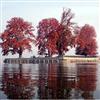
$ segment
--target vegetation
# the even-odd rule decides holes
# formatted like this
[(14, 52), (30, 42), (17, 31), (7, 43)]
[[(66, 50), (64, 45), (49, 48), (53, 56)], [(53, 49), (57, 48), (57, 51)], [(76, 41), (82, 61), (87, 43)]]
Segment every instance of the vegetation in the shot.
[(0, 44), (2, 49), (3, 55), (8, 55), (9, 51), (10, 52), (13, 54), (14, 54), (18, 53), (19, 55), (19, 57), (21, 57), (24, 50), (28, 49), (30, 52), (31, 48), (31, 44), (30, 43), (34, 41), (33, 28), (31, 24), (32, 23), (30, 23), (26, 21), (25, 21), (21, 18), (13, 17), (15, 18), (13, 18), (9, 21), (7, 23), (6, 28), (2, 34), (1, 33), (1, 38), (3, 42)]
[(88, 56), (86, 55), (95, 56), (97, 54), (97, 50), (96, 37), (96, 33), (94, 27), (87, 24), (83, 26), (80, 31), (78, 35), (77, 36), (77, 41), (76, 46), (77, 44), (76, 49), (76, 54), (83, 55)]
[(9, 22), (8, 20), (6, 28), (4, 31), (1, 35), (0, 37), (2, 41), (0, 44), (2, 49), (3, 55), (8, 55), (10, 51), (13, 55), (14, 54), (18, 53), (20, 58), (22, 55), (23, 51), (27, 49), (27, 50), (31, 51), (31, 43), (34, 43), (38, 48), (38, 54), (41, 55), (46, 55), (51, 56), (55, 54), (59, 55), (57, 56), (61, 56), (63, 55), (73, 47), (76, 48), (76, 54), (79, 55), (90, 56), (94, 56), (98, 53), (97, 52), (96, 33), (94, 27), (88, 24), (86, 24), (82, 27), (78, 26), (75, 22), (72, 22), (73, 17), (74, 19), (74, 15), (71, 10), (72, 9), (64, 9), (61, 17), (61, 21), (59, 21), (55, 18), (46, 18), (41, 20), (38, 25), (37, 30), (37, 35), (36, 39), (35, 36), (33, 33), (34, 29), (31, 23), (28, 22), (23, 20), (24, 19), (16, 17), (12, 18)]
[(50, 19), (43, 19), (43, 20), (39, 22), (38, 29), (37, 43), (38, 49), (40, 51), (38, 51), (40, 55), (44, 55), (42, 54), (46, 55), (46, 54), (50, 56), (51, 55), (57, 53), (56, 48), (56, 46), (57, 36), (58, 38), (57, 34), (58, 36), (57, 29), (59, 26), (59, 21), (58, 23), (57, 19), (53, 18), (48, 18)]
[(68, 46), (73, 47), (74, 42), (75, 38), (72, 34), (72, 32), (74, 28), (74, 26), (75, 24), (71, 22), (71, 19), (75, 16), (73, 15), (75, 14), (71, 13), (71, 9), (64, 9), (63, 14), (62, 12), (61, 22), (60, 22), (56, 19), (55, 18), (43, 19), (43, 20), (39, 22), (38, 29), (37, 43), (39, 52), (39, 54), (47, 54), (48, 56), (52, 56), (53, 54), (57, 54), (61, 56), (62, 55), (67, 51), (68, 51)]

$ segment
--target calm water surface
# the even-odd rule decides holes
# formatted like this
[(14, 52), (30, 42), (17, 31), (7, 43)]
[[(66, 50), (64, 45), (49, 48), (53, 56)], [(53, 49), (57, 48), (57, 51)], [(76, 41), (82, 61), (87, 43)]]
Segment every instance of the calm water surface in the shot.
[(0, 99), (100, 99), (100, 64), (94, 63), (85, 63), (81, 64), (77, 63), (71, 63), (67, 64), (57, 63), (44, 64), (40, 63), (42, 64), (4, 64), (1, 66), (0, 67)]

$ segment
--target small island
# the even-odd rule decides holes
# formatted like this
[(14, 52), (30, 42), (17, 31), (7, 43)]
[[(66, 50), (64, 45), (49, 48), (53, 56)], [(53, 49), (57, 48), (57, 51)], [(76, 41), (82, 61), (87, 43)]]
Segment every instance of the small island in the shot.
[[(5, 29), (2, 33), (0, 37), (2, 41), (0, 44), (0, 47), (1, 45), (3, 55), (7, 55), (10, 53), (15, 54), (19, 54), (19, 58), (15, 58), (9, 59), (11, 58), (6, 58), (4, 61), (4, 63), (40, 63), (57, 62), (61, 61), (66, 62), (99, 62), (100, 58), (98, 57), (97, 56), (97, 49), (96, 36), (96, 32), (94, 27), (88, 24), (86, 24), (82, 26), (80, 26), (74, 22), (72, 22), (72, 18), (73, 19), (75, 14), (73, 13), (72, 13), (71, 9), (63, 9), (63, 12), (61, 17), (61, 21), (59, 21), (55, 18), (46, 18), (41, 20), (37, 26), (37, 35), (34, 34), (34, 29), (35, 29), (30, 22), (26, 21), (22, 18), (18, 17), (10, 18), (12, 19), (8, 21)], [(45, 57), (43, 57), (23, 58), (22, 55), (25, 50), (31, 51), (32, 47), (32, 45), (35, 45), (38, 49), (38, 55), (41, 55)], [(64, 54), (69, 51), (70, 51), (71, 48), (75, 48), (76, 56), (68, 56)], [(53, 55), (58, 55), (55, 57), (53, 57)]]

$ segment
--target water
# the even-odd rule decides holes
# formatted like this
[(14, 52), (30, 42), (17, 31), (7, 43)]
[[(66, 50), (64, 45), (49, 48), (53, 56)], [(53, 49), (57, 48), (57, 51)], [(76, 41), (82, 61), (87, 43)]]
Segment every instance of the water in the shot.
[(59, 63), (42, 64), (43, 63), (39, 64), (3, 64), (0, 68), (0, 99), (100, 99), (100, 64), (94, 63), (85, 63), (81, 64), (75, 63), (71, 63), (65, 64)]

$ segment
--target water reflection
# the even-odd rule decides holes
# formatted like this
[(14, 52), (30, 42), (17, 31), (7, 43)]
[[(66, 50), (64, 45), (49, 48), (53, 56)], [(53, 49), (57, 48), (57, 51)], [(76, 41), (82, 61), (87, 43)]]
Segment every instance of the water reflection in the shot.
[(93, 93), (96, 89), (96, 79), (97, 81), (96, 77), (96, 73), (97, 67), (96, 69), (96, 64), (77, 64), (77, 66), (78, 72), (77, 72), (79, 80), (78, 81), (78, 85), (79, 89), (82, 93), (81, 94), (84, 99), (93, 99), (94, 97), (93, 98)]
[(4, 91), (4, 92), (7, 96), (7, 98), (12, 99), (30, 99), (35, 95), (34, 88), (35, 83), (36, 85), (36, 80), (32, 80), (30, 73), (31, 70), (29, 69), (28, 68), (25, 73), (25, 69), (22, 67), (25, 67), (21, 65), (23, 64), (19, 64), (19, 67), (17, 64), (17, 67), (13, 67), (15, 66), (11, 67), (9, 65), (9, 67), (6, 65), (4, 66), (2, 78), (2, 91)]
[[(39, 83), (39, 98), (44, 99), (48, 99), (46, 98), (53, 99), (51, 98), (60, 99), (74, 99), (74, 98), (78, 99), (82, 98), (87, 99), (93, 99), (93, 92), (95, 91), (96, 87), (96, 76), (97, 64), (92, 64), (88, 63), (90, 64), (71, 64), (73, 65), (69, 64), (71, 65), (62, 66), (62, 64), (49, 64), (48, 66), (48, 70), (44, 71), (44, 72), (42, 71), (43, 78), (40, 74)], [(42, 68), (39, 73), (41, 73), (41, 70), (45, 70), (43, 69)], [(48, 75), (45, 76), (45, 74), (47, 74), (48, 72)]]
[(74, 63), (70, 64), (54, 63), (44, 64), (42, 63), (37, 66), (36, 66), (33, 64), (29, 66), (27, 65), (22, 65), (20, 64), (15, 66), (13, 65), (9, 65), (5, 64), (3, 67), (1, 85), (2, 83), (2, 90), (7, 96), (7, 98), (12, 99), (34, 99), (32, 98), (43, 99), (80, 99), (84, 98), (85, 99), (93, 99), (94, 97), (94, 92), (96, 89), (96, 83), (97, 79), (96, 74), (97, 68), (97, 64), (76, 64)]

